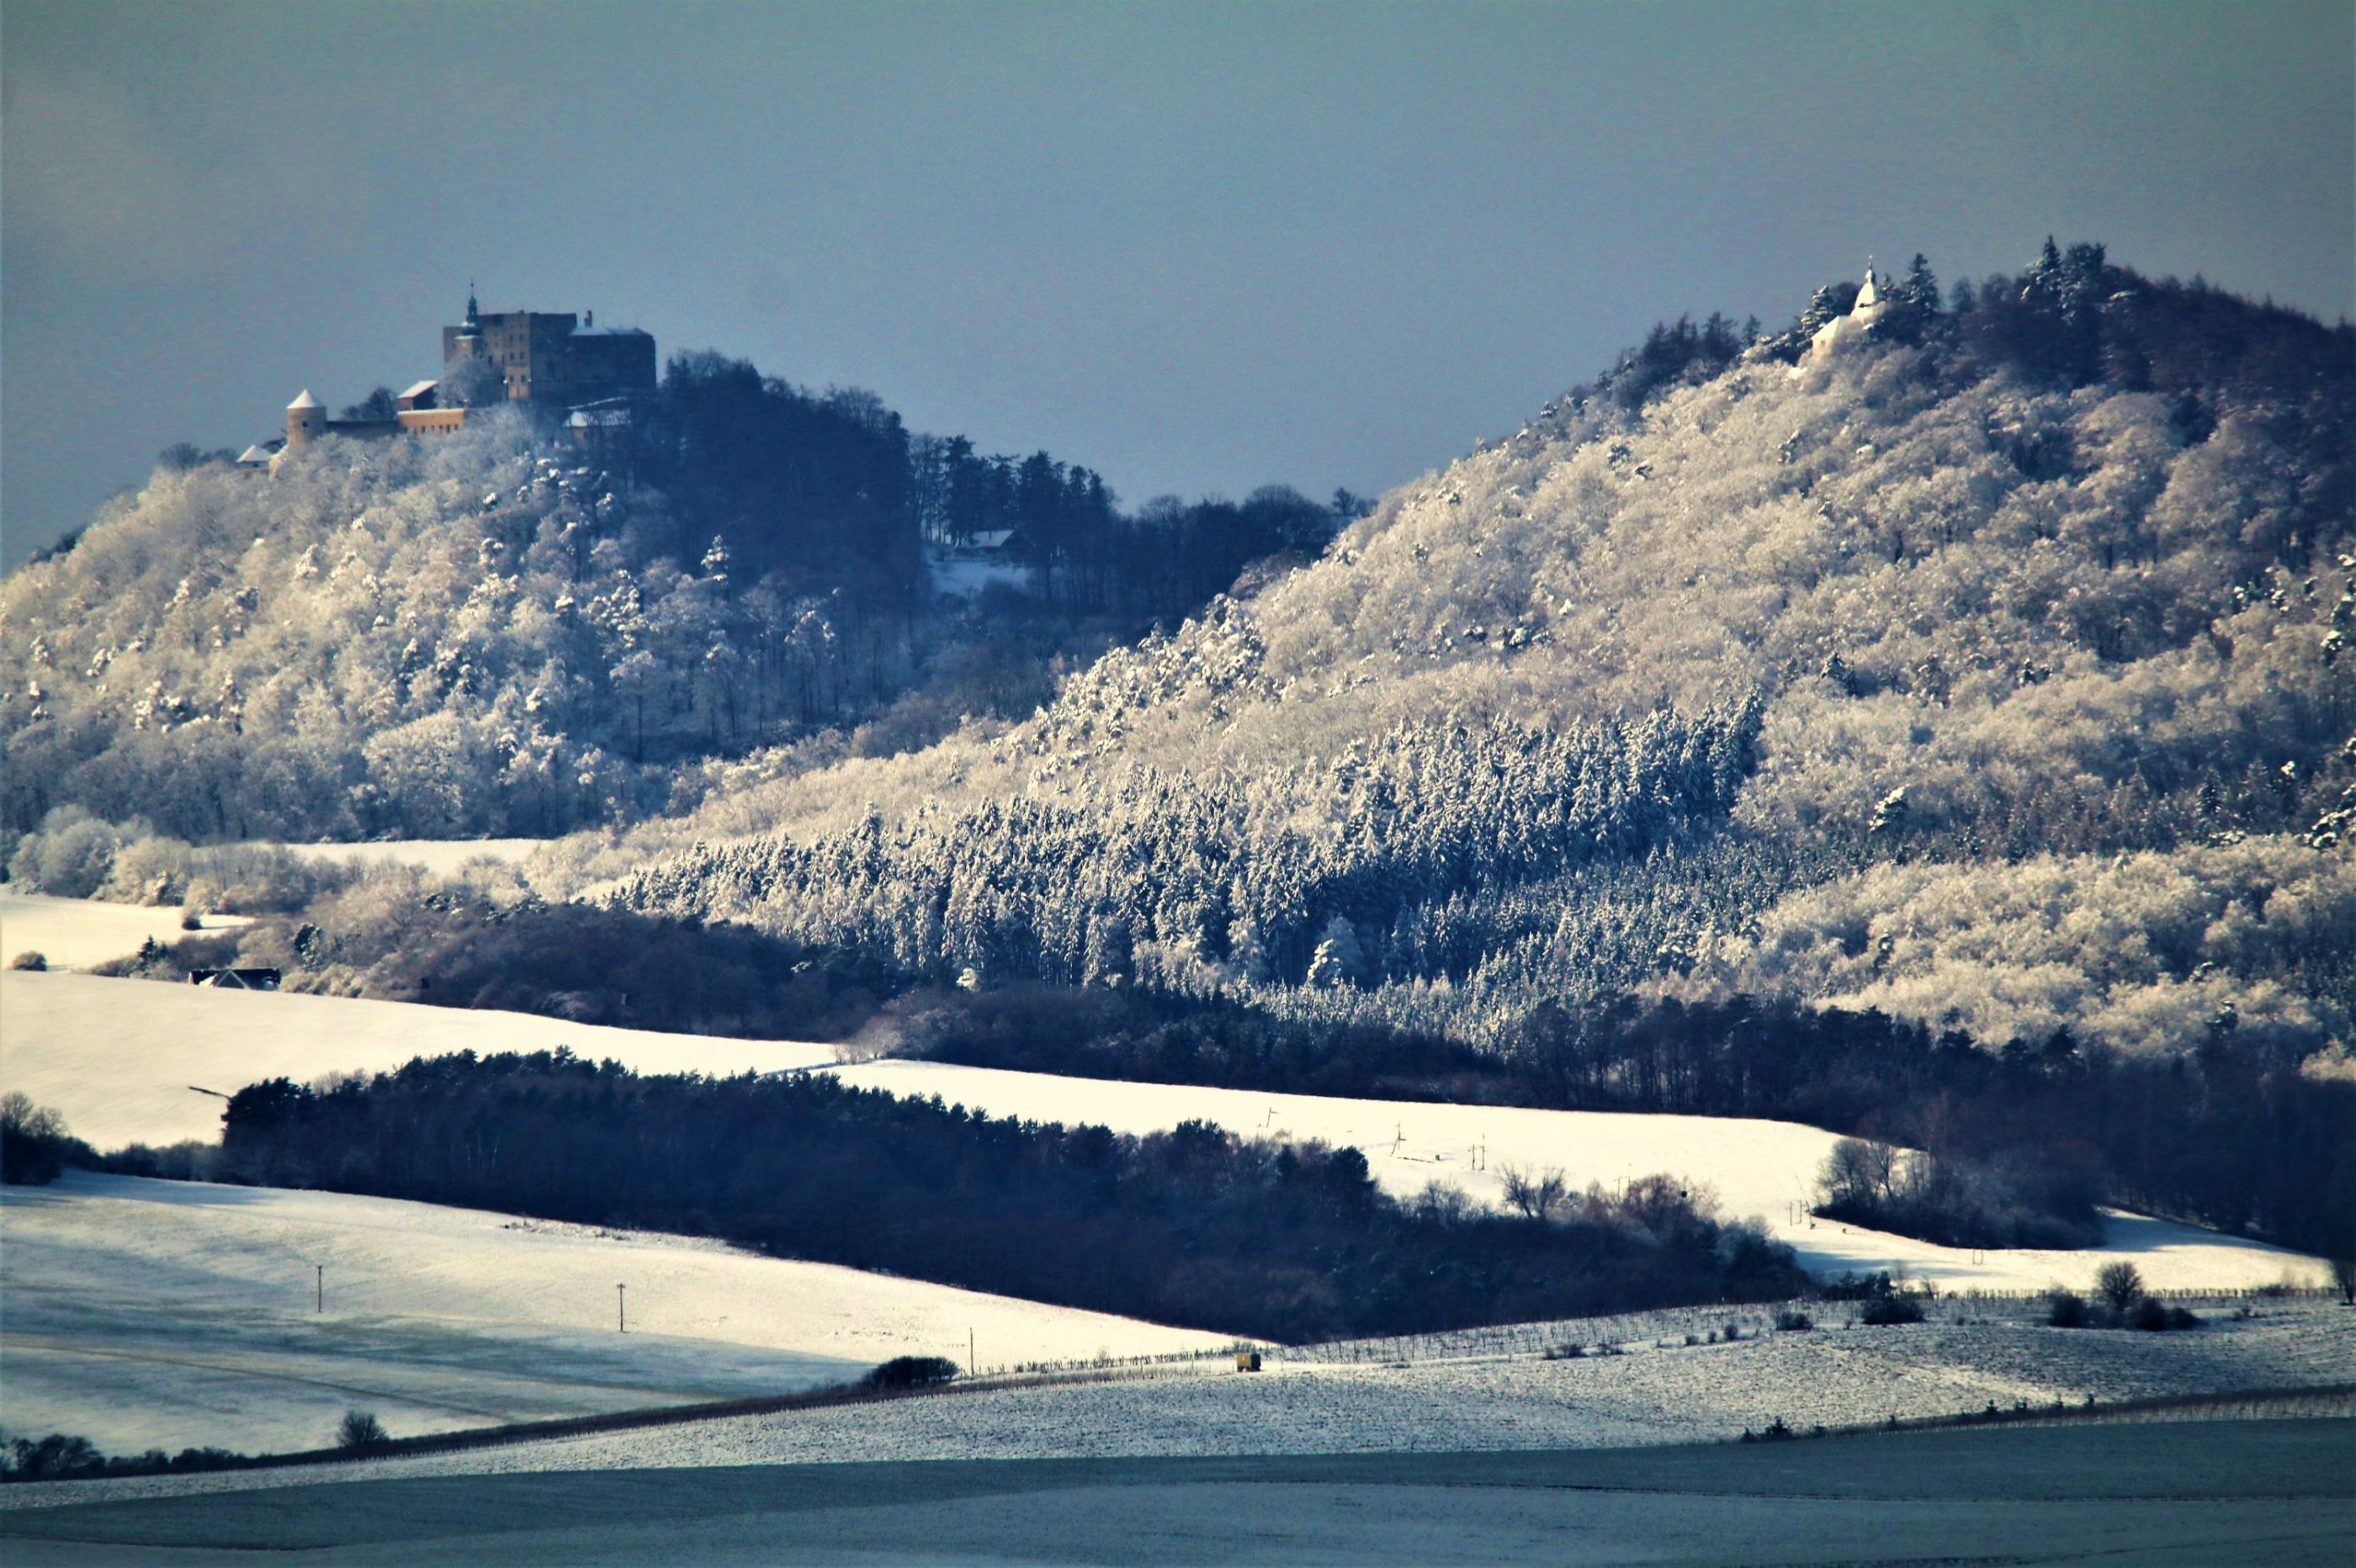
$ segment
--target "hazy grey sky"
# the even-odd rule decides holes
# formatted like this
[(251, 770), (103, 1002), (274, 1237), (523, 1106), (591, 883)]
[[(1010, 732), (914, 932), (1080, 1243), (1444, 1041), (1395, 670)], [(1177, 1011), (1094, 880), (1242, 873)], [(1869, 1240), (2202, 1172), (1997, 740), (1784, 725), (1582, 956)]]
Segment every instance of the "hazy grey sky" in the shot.
[(2332, 317), (2356, 311), (2351, 6), (2344, 0), (2233, 5), (1365, 5), (248, 4), (5, 0), (0, 204), (6, 561), (79, 523), (174, 440), (239, 445), (273, 433), (301, 387), (335, 404), (438, 371), (438, 335), (477, 275), (485, 308), (581, 309), (652, 330), (662, 349), (715, 346), (798, 383), (872, 387), (919, 428), (1091, 464), (1130, 503), (1162, 491), (1240, 493), (1264, 481), (1377, 490), (1506, 430), (1661, 318), (1717, 309), (1784, 322), (1816, 283), (1926, 251), (1944, 279), (2025, 264), (2045, 235), (2097, 240), (2146, 272), (2192, 274)]

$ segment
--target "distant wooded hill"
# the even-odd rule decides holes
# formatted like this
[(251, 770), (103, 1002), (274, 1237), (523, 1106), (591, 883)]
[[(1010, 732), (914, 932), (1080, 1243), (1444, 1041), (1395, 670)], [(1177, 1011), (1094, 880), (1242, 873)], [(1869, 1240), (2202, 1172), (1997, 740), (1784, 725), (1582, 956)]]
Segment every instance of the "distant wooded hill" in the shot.
[(2356, 335), (2205, 287), (2146, 279), (2082, 245), (1944, 295), (1923, 263), (1888, 293), (1905, 304), (1837, 353), (1802, 354), (1831, 296), (1775, 338), (1681, 322), (1504, 441), (1391, 495), (1312, 567), (1076, 672), (1040, 715), (1012, 729), (971, 727), (926, 751), (731, 790), (699, 815), (577, 860), (580, 884), (635, 910), (743, 919), (944, 978), (1132, 984), (1247, 997), (1295, 1016), (1432, 1030), (1504, 1049), (1537, 1003), (1644, 987), (1699, 999), (1753, 991), (1879, 1008), (1995, 1045), (2066, 1031), (2091, 1048), (2166, 1057), (2227, 1031), (2254, 1051), (2341, 1072), (2356, 984), (2356, 889), (2345, 844), (2356, 700), (2343, 653), (2356, 601)]
[[(872, 393), (804, 391), (717, 354), (680, 354), (623, 441), (584, 451), (510, 409), (431, 443), (323, 439), (267, 477), (177, 448), (140, 493), (114, 502), (88, 530), (0, 582), (0, 832), (24, 833), (65, 806), (190, 839), (548, 835), (694, 803), (712, 762), (750, 756), (769, 775), (844, 751), (886, 752), (933, 739), (966, 715), (1023, 717), (1051, 691), (1053, 667), (1196, 608), (1255, 558), (1321, 548), (1344, 517), (1280, 486), (1237, 503), (1165, 499), (1123, 513), (1097, 475), (1047, 455), (987, 457), (963, 439), (915, 436)], [(991, 537), (1028, 592), (1002, 590), (979, 604), (936, 596), (927, 550)]]

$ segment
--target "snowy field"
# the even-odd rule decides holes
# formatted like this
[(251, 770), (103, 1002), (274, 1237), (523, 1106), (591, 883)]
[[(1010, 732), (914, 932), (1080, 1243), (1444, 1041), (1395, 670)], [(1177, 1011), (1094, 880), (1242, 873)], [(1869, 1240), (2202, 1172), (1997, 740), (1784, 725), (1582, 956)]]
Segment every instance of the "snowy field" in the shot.
[(906, 1095), (932, 1095), (996, 1115), (1068, 1123), (1100, 1123), (1132, 1135), (1166, 1130), (1187, 1119), (1205, 1119), (1247, 1136), (1284, 1135), (1360, 1147), (1385, 1190), (1407, 1198), (1435, 1179), (1455, 1186), (1483, 1202), (1499, 1203), (1505, 1168), (1563, 1169), (1576, 1190), (1665, 1171), (1714, 1188), (1728, 1217), (1760, 1217), (1817, 1275), (1897, 1268), (1944, 1289), (2038, 1290), (2058, 1282), (2083, 1289), (2103, 1264), (2126, 1256), (2155, 1289), (2240, 1288), (2276, 1283), (2287, 1274), (2304, 1283), (2322, 1283), (2326, 1269), (2319, 1260), (2215, 1232), (2113, 1211), (2103, 1248), (2071, 1252), (1956, 1250), (1808, 1217), (1806, 1204), (1836, 1135), (1798, 1124), (1763, 1120), (1519, 1109), (1336, 1098), (1078, 1079), (905, 1061), (877, 1061), (838, 1070), (847, 1081)]
[(1622, 1354), (1549, 1360), (1537, 1353), (1419, 1355), (1412, 1360), (1340, 1360), (1344, 1348), (1274, 1354), (1259, 1375), (1233, 1372), (1224, 1361), (1186, 1362), (1107, 1380), (1037, 1387), (971, 1386), (932, 1398), (693, 1422), (625, 1433), (322, 1469), (149, 1478), (0, 1490), (0, 1508), (95, 1497), (150, 1496), (380, 1477), (868, 1462), (1581, 1449), (1719, 1441), (1781, 1419), (1798, 1429), (1952, 1415), (1999, 1408), (2346, 1383), (2356, 1362), (2356, 1312), (2311, 1298), (2258, 1299), (2244, 1319), (2234, 1305), (2203, 1306), (2204, 1328), (2169, 1334), (2045, 1328), (2025, 1307), (1994, 1321), (1953, 1303), (1923, 1325), (1853, 1328), (1825, 1307), (1814, 1331), (1774, 1333), (1755, 1312), (1673, 1313), (1552, 1326), (1568, 1341), (1593, 1341), (1636, 1328), (1742, 1319), (1740, 1340), (1685, 1346), (1682, 1333), (1625, 1340)]
[(348, 843), (286, 843), (264, 847), (279, 848), (305, 859), (321, 862), (356, 862), (364, 866), (412, 865), (438, 876), (451, 876), (470, 861), (486, 858), (504, 865), (519, 865), (547, 841), (534, 838), (495, 838), (474, 840), (421, 840)]
[[(660, 1404), (766, 1395), (848, 1381), (896, 1354), (941, 1354), (965, 1364), (969, 1336), (984, 1366), (1223, 1349), (1229, 1338), (821, 1264), (756, 1257), (709, 1241), (598, 1230), (417, 1203), (334, 1194), (165, 1182), (72, 1172), (49, 1188), (7, 1188), (0, 1198), (0, 1350), (6, 1363), (0, 1422), (11, 1433), (79, 1432), (110, 1453), (210, 1444), (254, 1453), (323, 1445), (348, 1407), (372, 1408), (395, 1435)], [(626, 1285), (627, 1334), (617, 1331), (617, 1285)]]
[[(1835, 1135), (1797, 1124), (1761, 1120), (1517, 1109), (1334, 1098), (1093, 1080), (888, 1060), (837, 1069), (848, 1082), (1040, 1121), (1100, 1123), (1129, 1134), (1164, 1130), (1195, 1117), (1246, 1136), (1282, 1135), (1361, 1147), (1385, 1189), (1405, 1198), (1438, 1179), (1494, 1204), (1505, 1167), (1563, 1169), (1576, 1189), (1665, 1171), (1712, 1187), (1729, 1216), (1759, 1216), (1818, 1274), (1894, 1268), (1947, 1289), (2040, 1289), (2057, 1282), (2083, 1287), (2104, 1263), (2126, 1256), (2156, 1289), (2232, 1288), (2325, 1277), (2320, 1262), (2259, 1243), (2137, 1216), (2112, 1214), (2104, 1248), (2074, 1252), (1959, 1251), (1808, 1217), (1804, 1205)], [(76, 1134), (101, 1147), (217, 1136), (221, 1093), (274, 1075), (307, 1082), (332, 1072), (389, 1069), (420, 1054), (571, 1048), (583, 1057), (616, 1059), (645, 1072), (800, 1070), (833, 1062), (832, 1046), (634, 1031), (524, 1015), (359, 999), (221, 991), (138, 981), (0, 972), (0, 1090), (20, 1089), (59, 1112)]]
[(20, 1090), (63, 1115), (71, 1131), (99, 1148), (218, 1138), (222, 1101), (198, 1089), (225, 1093), (276, 1075), (305, 1083), (333, 1072), (389, 1070), (422, 1054), (571, 1049), (583, 1057), (616, 1060), (647, 1072), (774, 1071), (832, 1061), (831, 1046), (669, 1034), (577, 1024), (537, 1016), (362, 999), (233, 991), (86, 976), (0, 973), (0, 1090)]
[(1718, 1440), (1783, 1419), (1800, 1427), (1953, 1414), (2024, 1401), (2040, 1404), (2347, 1381), (2356, 1362), (2356, 1313), (2302, 1302), (2241, 1323), (2216, 1317), (2205, 1329), (2170, 1336), (2003, 1324), (1929, 1324), (1885, 1329), (1828, 1328), (1692, 1348), (1641, 1345), (1620, 1356), (1550, 1360), (1532, 1356), (1357, 1364), (1277, 1360), (1256, 1377), (1207, 1362), (1177, 1373), (1058, 1387), (986, 1390), (948, 1397), (748, 1417), (449, 1456), (456, 1469), (606, 1467), (861, 1460), (1466, 1450), (1612, 1446)]
[(1869, 1562), (2131, 1563), (2195, 1568), (2262, 1561), (2274, 1568), (2340, 1568), (2346, 1562), (2351, 1434), (2347, 1421), (2307, 1420), (1869, 1434), (1806, 1443), (1608, 1450), (809, 1466), (364, 1479), (338, 1466), (327, 1486), (256, 1475), (243, 1494), (136, 1499), (110, 1482), (7, 1488), (92, 1506), (0, 1511), (8, 1561), (27, 1566), (276, 1562), (373, 1565), (391, 1562), (586, 1568), (661, 1562), (754, 1565), (871, 1563), (1451, 1563), (1854, 1564)]
[[(45, 896), (0, 888), (0, 963), (11, 962), (20, 954), (35, 951), (45, 955), (52, 968), (80, 969), (134, 954), (149, 937), (166, 945), (190, 934), (181, 929), (182, 909), (177, 906), (152, 907)], [(201, 922), (204, 931), (220, 931), (249, 923), (245, 917), (208, 913)]]

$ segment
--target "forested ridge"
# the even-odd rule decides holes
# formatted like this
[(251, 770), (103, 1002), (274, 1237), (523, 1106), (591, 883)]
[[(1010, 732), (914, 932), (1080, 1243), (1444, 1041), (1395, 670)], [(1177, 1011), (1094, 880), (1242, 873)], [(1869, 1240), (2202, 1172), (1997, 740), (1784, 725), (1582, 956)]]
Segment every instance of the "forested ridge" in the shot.
[[(1095, 473), (1040, 452), (1023, 459), (978, 453), (965, 439), (915, 435), (872, 393), (804, 390), (715, 353), (678, 354), (623, 440), (584, 449), (518, 408), (481, 411), (462, 432), (431, 441), (323, 439), (265, 477), (192, 449), (172, 451), (145, 487), (0, 583), (0, 835), (31, 831), (53, 810), (82, 810), (186, 840), (547, 836), (690, 806), (736, 773), (778, 777), (830, 759), (920, 745), (962, 721), (1021, 718), (1050, 692), (1058, 667), (1199, 605), (1253, 559), (1322, 546), (1344, 516), (1276, 485), (1237, 502), (1159, 498), (1127, 513)], [(978, 602), (938, 593), (931, 557), (1001, 532), (1016, 573)]]
[[(2356, 995), (2356, 888), (2344, 843), (2356, 771), (2356, 701), (2341, 655), (2356, 604), (2356, 335), (2194, 283), (2148, 280), (2083, 245), (1944, 294), (1923, 263), (1884, 286), (1898, 308), (1846, 353), (1803, 354), (1810, 328), (1847, 307), (1834, 289), (1773, 337), (1680, 323), (1503, 441), (1389, 496), (1312, 567), (1098, 660), (1026, 723), (725, 793), (690, 816), (571, 856), (579, 885), (623, 907), (743, 919), (828, 943), (875, 944), (905, 967), (1248, 996), (1292, 1015), (1431, 1030), (1503, 1050), (1532, 1005), (1639, 989), (1702, 999), (1762, 993), (1879, 1008), (1997, 1046), (2068, 1028), (2090, 1049), (2158, 1060), (2188, 1052), (2222, 1024), (2266, 1060), (2339, 1072)], [(1395, 814), (1382, 790), (1405, 761), (1418, 778), (1493, 773)], [(1557, 752), (1622, 761), (1590, 768), (1547, 762)]]

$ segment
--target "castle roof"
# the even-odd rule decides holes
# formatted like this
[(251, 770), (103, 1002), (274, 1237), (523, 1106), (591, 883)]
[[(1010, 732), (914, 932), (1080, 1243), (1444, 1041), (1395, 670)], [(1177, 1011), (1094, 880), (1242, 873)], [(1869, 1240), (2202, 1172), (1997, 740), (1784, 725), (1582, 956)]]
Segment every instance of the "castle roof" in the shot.
[(287, 406), (289, 411), (305, 411), (321, 409), (325, 407), (306, 388)]
[(427, 379), (415, 383), (398, 395), (402, 399), (415, 398), (438, 387), (438, 379)]
[(649, 336), (642, 328), (625, 326), (621, 327), (606, 326), (577, 325), (572, 331), (570, 336)]

